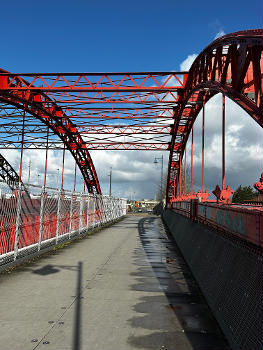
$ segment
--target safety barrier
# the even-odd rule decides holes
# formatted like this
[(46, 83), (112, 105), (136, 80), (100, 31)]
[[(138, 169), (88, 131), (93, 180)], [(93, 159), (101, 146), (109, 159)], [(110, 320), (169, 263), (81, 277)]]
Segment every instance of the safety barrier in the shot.
[(221, 204), (214, 202), (198, 202), (198, 200), (192, 200), (188, 201), (184, 201), (172, 202), (171, 209), (177, 213), (189, 218), (193, 221), (205, 224), (217, 230), (225, 232), (238, 237), (257, 246), (263, 247), (263, 206), (255, 206), (231, 204)]
[(88, 230), (116, 220), (126, 214), (126, 200), (112, 197), (59, 190), (31, 185), (27, 187), (28, 193), (23, 192), (21, 186), (17, 191), (12, 191), (6, 186), (1, 186), (0, 209), (0, 266), (11, 262), (31, 254), (56, 245), (80, 235)]

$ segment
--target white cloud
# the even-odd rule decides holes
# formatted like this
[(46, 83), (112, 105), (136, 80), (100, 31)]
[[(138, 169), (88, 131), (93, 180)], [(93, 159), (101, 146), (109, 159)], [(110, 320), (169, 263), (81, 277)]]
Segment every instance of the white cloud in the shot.
[(192, 64), (198, 55), (194, 53), (189, 55), (188, 55), (186, 59), (180, 64), (180, 70), (183, 71), (188, 71), (190, 68)]
[(216, 35), (215, 34), (214, 40), (219, 38), (225, 35), (227, 33), (223, 32), (225, 31), (221, 29), (221, 31), (220, 29)]

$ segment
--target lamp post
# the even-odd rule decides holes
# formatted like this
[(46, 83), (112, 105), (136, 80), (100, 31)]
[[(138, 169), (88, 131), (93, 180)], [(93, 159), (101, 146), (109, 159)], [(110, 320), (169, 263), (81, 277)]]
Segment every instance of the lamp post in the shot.
[(154, 164), (158, 164), (158, 160), (161, 160), (161, 182), (160, 186), (161, 198), (161, 203), (163, 199), (163, 154), (162, 156), (158, 158), (156, 157), (155, 156), (154, 163)]
[(57, 188), (59, 191), (59, 168), (57, 168)]
[(110, 172), (108, 176), (109, 176), (109, 197), (111, 197), (112, 193), (112, 167), (110, 167)]

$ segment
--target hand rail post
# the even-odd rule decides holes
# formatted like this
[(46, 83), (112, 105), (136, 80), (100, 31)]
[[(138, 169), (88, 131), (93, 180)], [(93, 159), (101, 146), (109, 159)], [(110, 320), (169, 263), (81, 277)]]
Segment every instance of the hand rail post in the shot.
[(56, 235), (56, 245), (58, 242), (59, 233), (60, 219), (61, 203), (61, 190), (59, 190), (57, 191), (58, 195), (57, 210), (57, 218)]
[(22, 186), (20, 181), (19, 184), (18, 190), (17, 205), (17, 209), (15, 233), (14, 251), (14, 261), (16, 260), (18, 252), (19, 238), (20, 230), (21, 212), (21, 204)]
[(46, 197), (45, 186), (42, 187), (41, 196), (41, 200), (40, 213), (40, 217), (39, 234), (38, 247), (38, 251), (40, 251), (41, 247), (42, 238), (43, 232), (43, 221), (44, 215), (45, 199)]

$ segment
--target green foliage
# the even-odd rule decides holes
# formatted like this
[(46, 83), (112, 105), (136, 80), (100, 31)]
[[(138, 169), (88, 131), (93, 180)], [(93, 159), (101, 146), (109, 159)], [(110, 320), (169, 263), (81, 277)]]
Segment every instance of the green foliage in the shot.
[(253, 191), (252, 187), (251, 186), (247, 186), (243, 187), (240, 185), (235, 192), (233, 196), (232, 201), (234, 203), (242, 203), (246, 201), (251, 200), (254, 198), (257, 193)]

